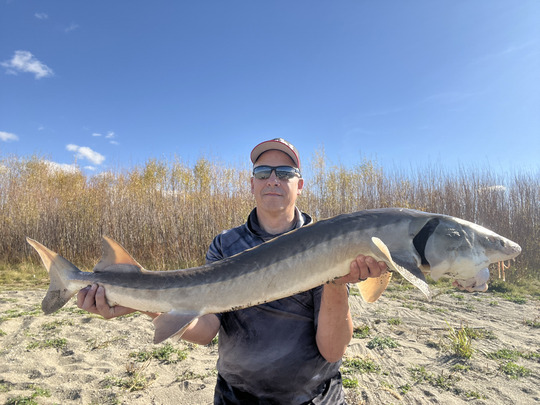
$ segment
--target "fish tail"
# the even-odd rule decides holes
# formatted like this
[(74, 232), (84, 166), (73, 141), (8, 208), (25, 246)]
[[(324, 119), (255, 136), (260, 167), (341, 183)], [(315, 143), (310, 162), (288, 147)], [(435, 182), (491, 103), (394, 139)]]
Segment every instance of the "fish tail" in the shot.
[(78, 291), (79, 287), (69, 282), (74, 276), (81, 272), (77, 267), (63, 257), (52, 251), (40, 243), (27, 237), (27, 242), (37, 251), (41, 258), (44, 265), (49, 273), (50, 283), (47, 293), (42, 302), (42, 309), (45, 314), (49, 314), (54, 312), (63, 307), (71, 298)]

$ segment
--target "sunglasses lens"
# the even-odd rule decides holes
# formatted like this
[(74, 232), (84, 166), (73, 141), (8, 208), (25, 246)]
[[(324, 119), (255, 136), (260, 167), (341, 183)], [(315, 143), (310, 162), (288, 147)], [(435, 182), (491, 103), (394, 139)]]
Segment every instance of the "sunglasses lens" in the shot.
[(257, 179), (263, 180), (268, 179), (271, 175), (273, 168), (268, 166), (259, 166), (253, 169), (253, 176)]
[(257, 179), (263, 180), (268, 179), (271, 175), (272, 171), (275, 171), (277, 178), (281, 180), (290, 179), (297, 176), (300, 177), (300, 172), (295, 168), (288, 166), (280, 166), (276, 167), (268, 166), (258, 166), (253, 169), (253, 176)]
[(276, 172), (276, 176), (280, 179), (291, 179), (296, 176), (296, 171), (295, 173), (294, 168), (286, 166), (282, 166), (284, 167), (277, 167), (275, 171)]

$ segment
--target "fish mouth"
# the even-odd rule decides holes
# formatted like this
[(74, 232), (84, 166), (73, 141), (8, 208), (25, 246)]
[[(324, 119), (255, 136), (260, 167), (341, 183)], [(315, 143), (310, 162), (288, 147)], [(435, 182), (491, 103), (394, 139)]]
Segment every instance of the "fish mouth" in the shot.
[(485, 292), (488, 288), (488, 281), (490, 276), (489, 269), (486, 267), (478, 272), (474, 277), (464, 280), (455, 280), (452, 285), (462, 290), (470, 292)]

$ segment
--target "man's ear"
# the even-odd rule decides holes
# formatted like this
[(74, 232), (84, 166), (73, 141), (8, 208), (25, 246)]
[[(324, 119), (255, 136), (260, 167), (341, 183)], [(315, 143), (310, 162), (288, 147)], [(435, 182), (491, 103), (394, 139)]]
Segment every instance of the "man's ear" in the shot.
[(254, 179), (252, 176), (250, 180), (251, 186), (251, 193), (254, 194)]
[(297, 195), (300, 195), (304, 185), (304, 181), (301, 177), (298, 182), (298, 186)]

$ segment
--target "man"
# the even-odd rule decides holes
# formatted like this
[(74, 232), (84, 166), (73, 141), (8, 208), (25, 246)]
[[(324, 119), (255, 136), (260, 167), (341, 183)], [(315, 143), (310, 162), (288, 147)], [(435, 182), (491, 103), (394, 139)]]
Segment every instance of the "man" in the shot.
[[(188, 328), (181, 338), (199, 344), (207, 344), (219, 333), (218, 375), (214, 400), (216, 404), (345, 404), (339, 369), (341, 359), (351, 339), (353, 327), (348, 304), (348, 283), (379, 276), (385, 271), (386, 265), (369, 257), (359, 256), (351, 263), (349, 274), (333, 282), (293, 296), (241, 310), (220, 314), (208, 314), (197, 319)], [(225, 231), (214, 239), (206, 255), (206, 262), (217, 261), (256, 246), (279, 235), (312, 222), (311, 217), (296, 208), (296, 201), (305, 184), (300, 173), (300, 159), (296, 148), (285, 140), (279, 138), (260, 143), (252, 151), (253, 174), (250, 187), (256, 201), (256, 206), (244, 225)], [(91, 312), (110, 318), (133, 312), (128, 308), (107, 306), (104, 289), (93, 287), (82, 290), (78, 296), (78, 306)]]

